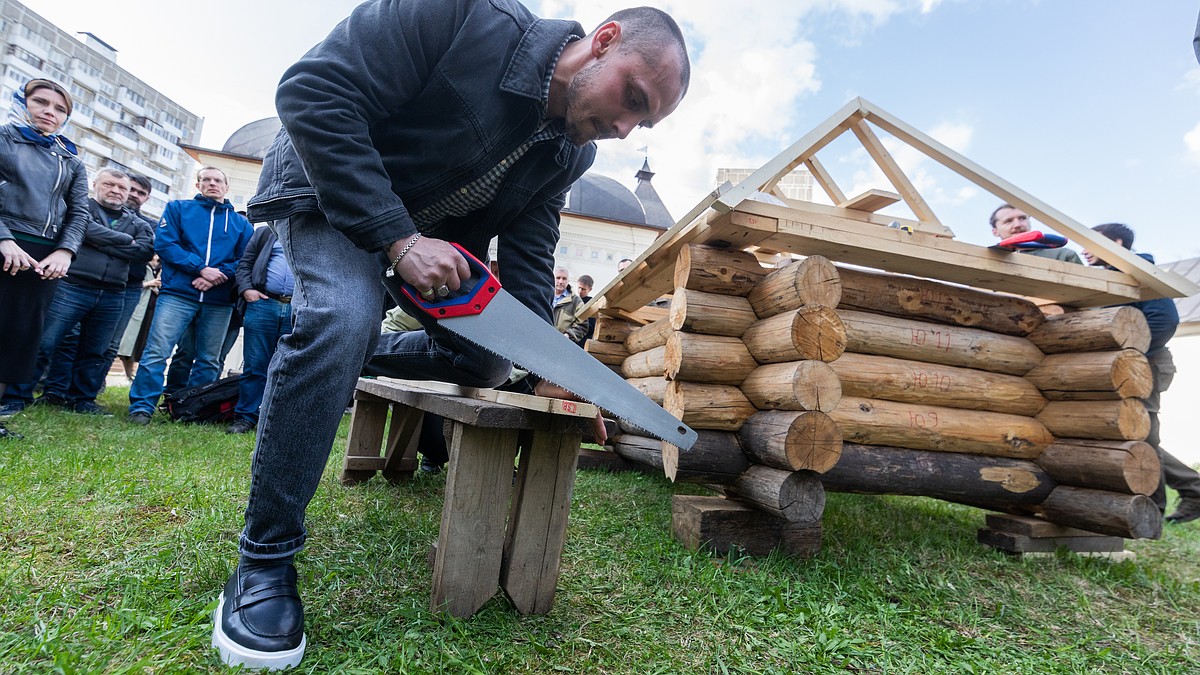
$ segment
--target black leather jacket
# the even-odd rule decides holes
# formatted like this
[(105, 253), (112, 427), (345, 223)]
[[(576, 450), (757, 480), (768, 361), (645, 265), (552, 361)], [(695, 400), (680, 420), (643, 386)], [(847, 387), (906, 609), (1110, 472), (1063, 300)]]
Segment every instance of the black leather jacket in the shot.
[(121, 218), (111, 225), (108, 224), (110, 217), (94, 199), (88, 199), (90, 217), (83, 245), (80, 249), (65, 281), (95, 288), (118, 290), (126, 288), (131, 263), (139, 267), (144, 277), (144, 267), (153, 255), (153, 232), (146, 220), (123, 208)]
[(0, 126), (0, 240), (14, 239), (14, 233), (21, 233), (55, 241), (58, 247), (75, 254), (82, 243), (89, 219), (86, 169), (79, 159), (58, 146), (42, 147), (23, 137), (12, 124)]

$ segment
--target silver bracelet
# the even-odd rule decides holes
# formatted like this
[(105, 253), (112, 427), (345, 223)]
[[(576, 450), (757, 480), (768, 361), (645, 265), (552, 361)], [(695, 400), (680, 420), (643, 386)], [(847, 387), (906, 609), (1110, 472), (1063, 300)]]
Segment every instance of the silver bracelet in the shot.
[(387, 271), (386, 275), (390, 277), (396, 275), (396, 267), (402, 259), (422, 236), (423, 235), (419, 232), (413, 236), (392, 261)]

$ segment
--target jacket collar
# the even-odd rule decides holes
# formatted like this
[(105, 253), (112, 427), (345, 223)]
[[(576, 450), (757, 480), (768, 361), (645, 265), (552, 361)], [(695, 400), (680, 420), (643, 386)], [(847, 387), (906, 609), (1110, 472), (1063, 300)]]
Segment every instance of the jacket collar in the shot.
[[(105, 208), (95, 198), (89, 197), (88, 202), (89, 209), (92, 214), (98, 221), (107, 225), (109, 223), (111, 216)], [(132, 216), (133, 212), (129, 211), (126, 207), (122, 206), (119, 210), (121, 215), (117, 222), (124, 221)]]
[(543, 83), (548, 75), (547, 70), (556, 64), (555, 56), (567, 36), (573, 34), (582, 38), (586, 35), (579, 22), (549, 19), (535, 19), (522, 36), (510, 60), (500, 84), (500, 90), (540, 101), (543, 95)]
[(198, 193), (194, 196), (194, 200), (207, 208), (216, 207), (223, 210), (231, 209), (232, 206), (228, 199), (219, 202), (213, 199)]

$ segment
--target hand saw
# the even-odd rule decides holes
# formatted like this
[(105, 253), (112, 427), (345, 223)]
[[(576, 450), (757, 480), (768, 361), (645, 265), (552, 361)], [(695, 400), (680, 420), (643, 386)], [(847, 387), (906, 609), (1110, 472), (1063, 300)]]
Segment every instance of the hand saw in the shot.
[(384, 274), (384, 284), (397, 299), (402, 294), (443, 327), (594, 404), (620, 419), (684, 450), (690, 449), (696, 440), (696, 433), (573, 342), (507, 292), (487, 267), (458, 244), (451, 244), (466, 258), (471, 270), (471, 277), (446, 299), (425, 300), (417, 289), (394, 274)]

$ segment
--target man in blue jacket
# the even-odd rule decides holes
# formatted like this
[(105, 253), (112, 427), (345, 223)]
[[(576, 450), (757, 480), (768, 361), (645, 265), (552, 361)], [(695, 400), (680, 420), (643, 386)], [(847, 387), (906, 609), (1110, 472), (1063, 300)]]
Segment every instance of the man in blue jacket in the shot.
[[(1155, 450), (1162, 466), (1162, 478), (1152, 498), (1161, 511), (1166, 511), (1166, 487), (1174, 488), (1180, 495), (1180, 501), (1176, 511), (1166, 517), (1167, 522), (1184, 523), (1200, 518), (1200, 474), (1163, 449), (1160, 444), (1160, 426), (1159, 417), (1161, 393), (1167, 390), (1175, 374), (1175, 367), (1167, 344), (1175, 333), (1179, 322), (1178, 311), (1173, 299), (1162, 298), (1130, 303), (1145, 315), (1151, 334), (1151, 341), (1146, 353), (1153, 377), (1153, 391), (1144, 402), (1150, 418), (1151, 428), (1146, 440)], [(1135, 236), (1132, 229), (1121, 223), (1107, 223), (1092, 228), (1127, 249), (1131, 249)], [(1084, 250), (1083, 255), (1090, 265), (1111, 267), (1090, 252)], [(1138, 253), (1151, 264), (1155, 260), (1150, 254)]]
[[(645, 8), (617, 12), (589, 35), (576, 22), (539, 19), (514, 0), (373, 0), (363, 4), (284, 74), (275, 99), (283, 128), (268, 153), (248, 215), (256, 222), (272, 222), (296, 278), (292, 332), (281, 340), (268, 373), (238, 566), (225, 586), (215, 617), (213, 641), (225, 663), (280, 669), (298, 664), (304, 653), (303, 613), (292, 559), (305, 542), (304, 512), (320, 480), (345, 404), (378, 340), (384, 293), (379, 276), (390, 267), (427, 297), (457, 289), (470, 272), (454, 241), (486, 262), (490, 238), (498, 237), (498, 258), (506, 290), (549, 323), (559, 216), (568, 188), (593, 163), (596, 139), (625, 138), (636, 126), (652, 127), (676, 109), (687, 89), (690, 68), (682, 35), (674, 21), (661, 11)], [(512, 366), (429, 322), (424, 330), (404, 333), (388, 344), (406, 377), (490, 387), (506, 380)], [(539, 382), (539, 394), (557, 390)]]
[(188, 386), (199, 386), (216, 380), (219, 375), (221, 346), (231, 317), (236, 289), (234, 276), (237, 264), (252, 234), (252, 226), (225, 198), (229, 184), (224, 172), (214, 167), (204, 167), (197, 174), (198, 193), (192, 200), (175, 200), (167, 205), (156, 232), (155, 249), (162, 263), (162, 285), (142, 358), (130, 391), (129, 421), (142, 426), (149, 423), (164, 387), (164, 369), (173, 349), (190, 323), (196, 321), (196, 359)]

